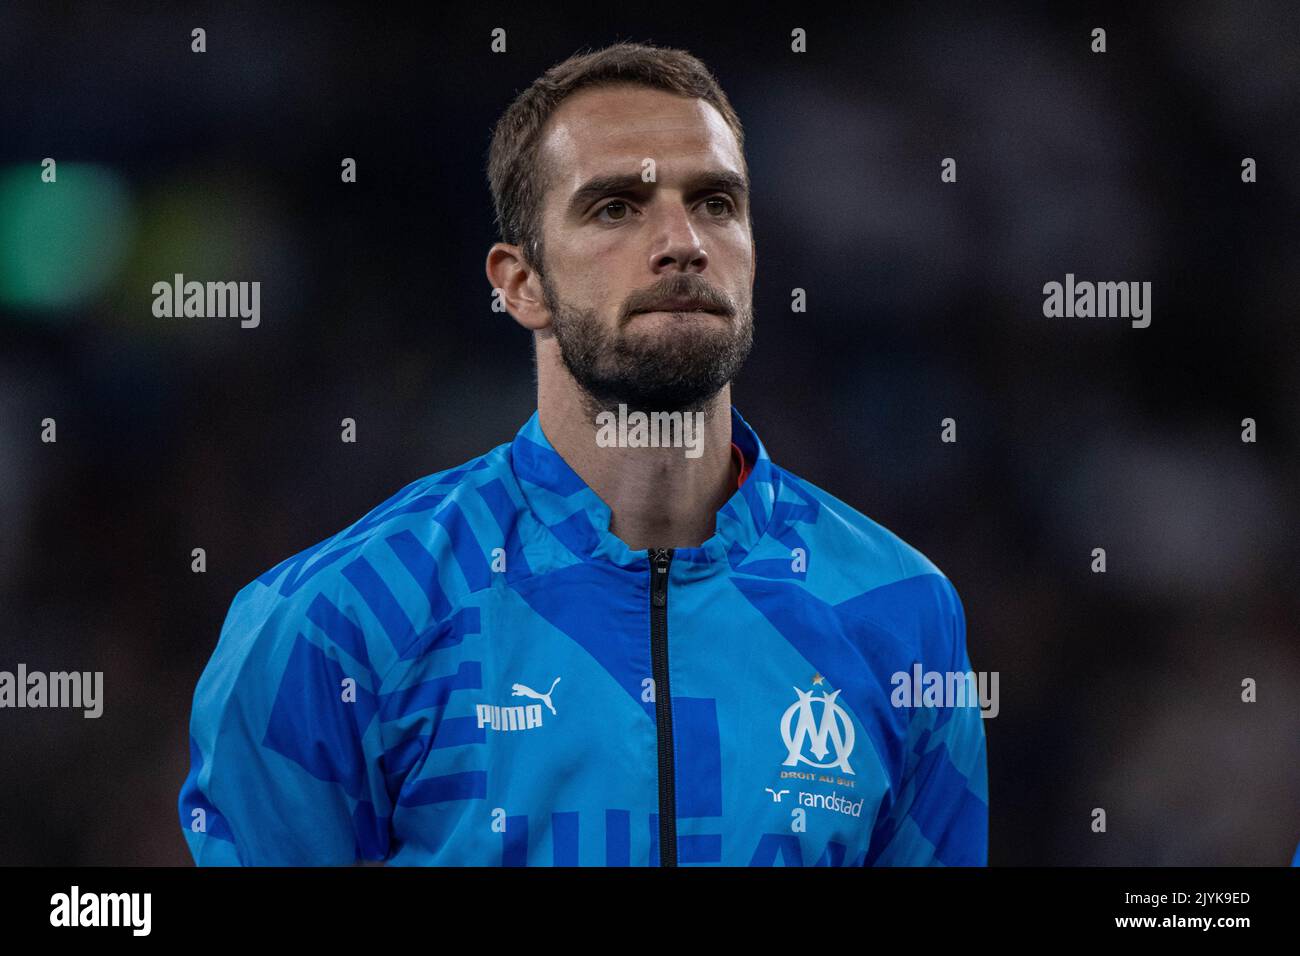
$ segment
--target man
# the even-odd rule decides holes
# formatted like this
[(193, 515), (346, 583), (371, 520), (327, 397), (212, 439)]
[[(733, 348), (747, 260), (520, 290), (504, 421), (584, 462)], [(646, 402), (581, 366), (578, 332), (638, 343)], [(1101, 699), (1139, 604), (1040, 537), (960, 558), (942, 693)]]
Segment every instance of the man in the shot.
[(198, 864), (343, 864), (359, 860), (441, 865), (985, 865), (987, 850), (986, 744), (978, 706), (894, 706), (897, 674), (969, 672), (963, 611), (954, 587), (922, 554), (844, 503), (777, 466), (730, 401), (730, 381), (750, 350), (755, 259), (742, 128), (724, 93), (700, 61), (683, 52), (622, 43), (559, 63), (516, 99), (494, 130), (488, 171), (503, 241), (491, 247), (485, 268), (496, 297), (534, 337), (539, 408), (511, 441), (459, 467), (418, 480), (345, 530), (275, 567), (239, 592), (196, 692), (191, 729), (192, 769), (180, 792), (180, 821)]

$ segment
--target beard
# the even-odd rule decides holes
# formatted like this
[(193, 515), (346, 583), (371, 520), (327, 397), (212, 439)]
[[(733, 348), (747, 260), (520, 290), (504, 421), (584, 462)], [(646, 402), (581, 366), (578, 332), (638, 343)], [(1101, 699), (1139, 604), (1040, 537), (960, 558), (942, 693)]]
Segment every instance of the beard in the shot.
[[(753, 327), (752, 306), (737, 307), (727, 296), (693, 274), (677, 274), (626, 300), (613, 330), (592, 310), (577, 309), (561, 301), (546, 276), (542, 276), (544, 298), (552, 317), (552, 329), (565, 365), (584, 394), (584, 403), (592, 416), (602, 411), (615, 411), (620, 404), (645, 412), (701, 411), (733, 379), (751, 351)], [(671, 297), (686, 297), (726, 315), (724, 321), (713, 317), (685, 316), (667, 328), (648, 332), (628, 327), (629, 320), (641, 309)]]

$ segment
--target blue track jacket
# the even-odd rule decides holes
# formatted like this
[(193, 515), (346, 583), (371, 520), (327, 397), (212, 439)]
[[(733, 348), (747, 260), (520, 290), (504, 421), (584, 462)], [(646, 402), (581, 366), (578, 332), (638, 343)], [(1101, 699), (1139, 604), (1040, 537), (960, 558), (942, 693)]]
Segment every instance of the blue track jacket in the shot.
[(610, 510), (551, 447), (534, 413), (512, 440), (459, 467), (419, 479), (342, 531), (277, 565), (238, 592), (194, 695), (189, 740), (191, 765), (179, 795), (180, 825), (200, 865), (333, 865), (380, 860), (396, 866), (985, 865), (987, 861), (986, 745), (978, 697), (961, 702), (919, 690), (970, 672), (962, 605), (952, 584), (925, 556), (850, 506), (774, 464), (753, 430), (733, 407), (732, 438), (752, 467), (749, 477), (717, 514), (716, 533), (697, 548), (631, 550), (609, 530)]

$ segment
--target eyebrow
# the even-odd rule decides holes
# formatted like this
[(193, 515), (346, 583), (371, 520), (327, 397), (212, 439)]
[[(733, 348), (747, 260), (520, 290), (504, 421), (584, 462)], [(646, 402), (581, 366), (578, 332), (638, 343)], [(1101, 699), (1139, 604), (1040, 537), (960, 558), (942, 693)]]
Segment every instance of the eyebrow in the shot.
[[(605, 196), (642, 190), (655, 184), (644, 182), (639, 173), (595, 175), (574, 192), (566, 205), (569, 216), (579, 216), (590, 204)], [(725, 169), (700, 173), (688, 178), (684, 186), (685, 191), (689, 196), (705, 192), (725, 192), (738, 202), (748, 197), (750, 184), (743, 175)]]

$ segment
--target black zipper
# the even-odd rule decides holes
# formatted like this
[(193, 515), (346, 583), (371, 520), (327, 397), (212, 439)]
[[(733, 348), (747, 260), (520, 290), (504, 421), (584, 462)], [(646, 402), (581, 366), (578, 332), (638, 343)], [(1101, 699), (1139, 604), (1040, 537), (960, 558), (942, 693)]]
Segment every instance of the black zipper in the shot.
[(659, 853), (661, 866), (676, 867), (676, 817), (673, 755), (673, 737), (668, 667), (667, 626), (667, 604), (669, 571), (673, 550), (668, 548), (649, 549), (651, 583), (651, 650), (655, 697), (659, 783)]

